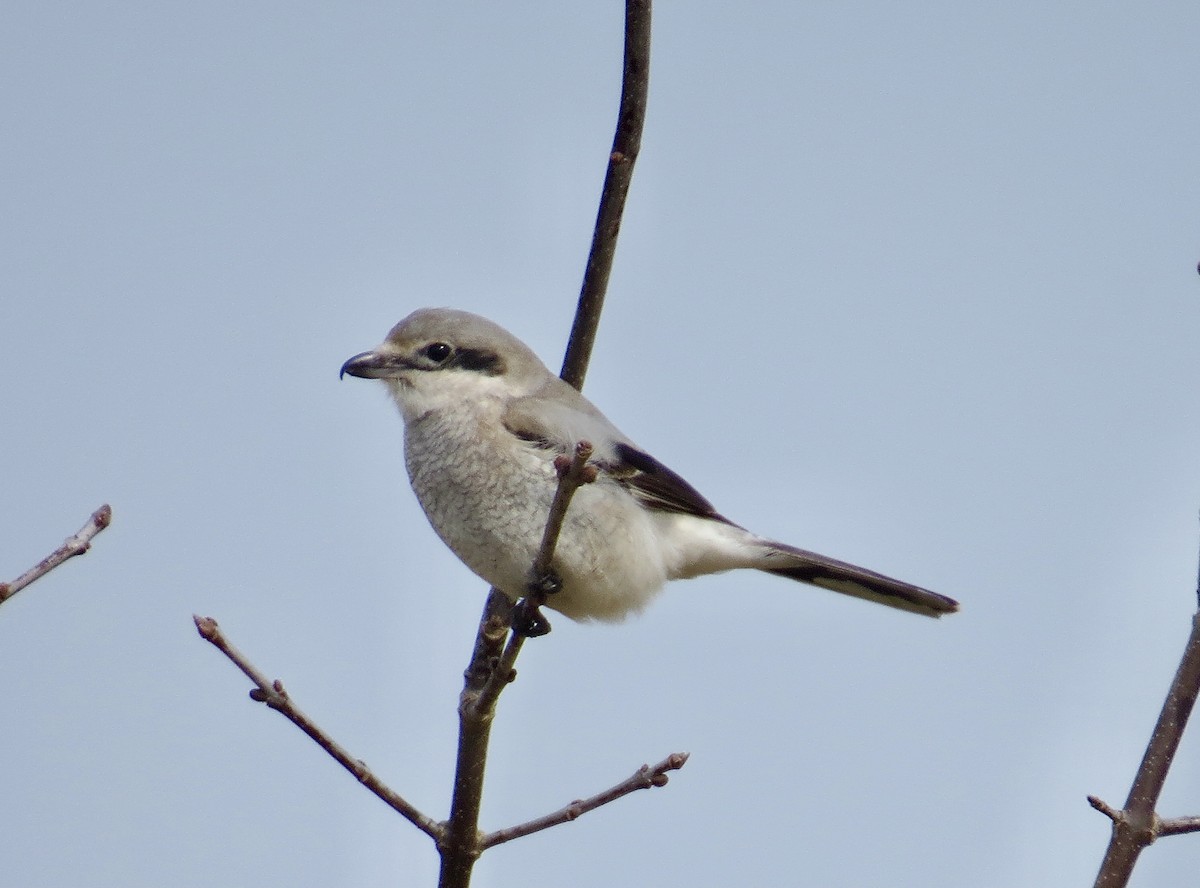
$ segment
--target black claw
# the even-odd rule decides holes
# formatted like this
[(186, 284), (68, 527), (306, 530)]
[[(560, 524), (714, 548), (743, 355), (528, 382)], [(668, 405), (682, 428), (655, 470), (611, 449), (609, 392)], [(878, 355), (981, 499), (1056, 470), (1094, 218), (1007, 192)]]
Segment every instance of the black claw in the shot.
[(511, 617), (511, 625), (513, 633), (529, 637), (538, 637), (548, 634), (551, 630), (551, 624), (541, 611), (537, 603), (528, 598), (520, 600), (513, 609)]

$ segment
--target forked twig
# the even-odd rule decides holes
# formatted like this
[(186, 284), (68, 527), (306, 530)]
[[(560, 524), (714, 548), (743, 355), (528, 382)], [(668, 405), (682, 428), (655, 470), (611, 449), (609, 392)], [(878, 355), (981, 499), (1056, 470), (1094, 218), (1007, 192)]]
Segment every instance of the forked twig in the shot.
[[(573, 325), (560, 377), (581, 390), (595, 338), (612, 265), (622, 215), (643, 130), (648, 92), (651, 0), (626, 0), (624, 58), (620, 109), (591, 246)], [(484, 609), (459, 703), (460, 729), (454, 794), (445, 842), (439, 845), (442, 861), (438, 888), (467, 888), (472, 868), (482, 850), (478, 822), (491, 725), (499, 692), (516, 676), (513, 668), (524, 638), (515, 632), (506, 646), (500, 628), (506, 605), (503, 593), (493, 588)]]
[[(1094, 795), (1088, 797), (1089, 804), (1112, 820), (1112, 835), (1095, 882), (1095, 888), (1125, 888), (1141, 851), (1160, 837), (1200, 831), (1200, 817), (1160, 818), (1156, 811), (1158, 801), (1188, 720), (1200, 691), (1200, 610), (1193, 616), (1191, 632), (1178, 668), (1169, 690), (1124, 807), (1118, 811)], [(1200, 580), (1196, 594), (1200, 599)]]
[[(639, 789), (665, 785), (668, 771), (682, 767), (688, 755), (678, 752), (653, 767), (644, 766), (631, 777), (608, 790), (521, 825), (483, 835), (479, 832), (478, 821), (491, 726), (500, 692), (515, 677), (514, 666), (527, 632), (509, 631), (519, 615), (505, 593), (492, 588), (485, 606), (459, 702), (460, 732), (453, 799), (449, 820), (437, 824), (380, 782), (363, 763), (353, 758), (293, 705), (280, 682), (270, 681), (225, 640), (214, 620), (196, 617), (197, 629), (257, 685), (251, 696), (282, 713), (377, 795), (436, 841), (442, 862), (439, 884), (442, 888), (467, 888), (474, 862), (484, 849), (570, 820)], [(640, 145), (647, 100), (650, 39), (650, 0), (626, 0), (624, 60), (620, 111), (582, 287), (561, 376), (577, 389), (582, 387), (612, 266), (621, 217)], [(559, 483), (533, 570), (527, 605), (534, 613), (553, 587), (551, 564), (562, 522), (574, 491), (589, 480), (590, 445), (580, 441), (575, 453), (560, 469)]]
[(89, 549), (93, 538), (110, 524), (112, 519), (112, 509), (105, 503), (92, 514), (85, 525), (74, 535), (66, 539), (64, 543), (34, 566), (11, 582), (0, 583), (0, 605), (32, 583), (71, 558), (86, 553)]
[(193, 619), (200, 635), (220, 651), (257, 686), (250, 693), (251, 698), (280, 713), (299, 728), (373, 793), (383, 801), (436, 841), (442, 838), (442, 826), (422, 812), (385, 784), (360, 760), (353, 757), (293, 703), (281, 681), (269, 679), (226, 639), (215, 619), (194, 615)]

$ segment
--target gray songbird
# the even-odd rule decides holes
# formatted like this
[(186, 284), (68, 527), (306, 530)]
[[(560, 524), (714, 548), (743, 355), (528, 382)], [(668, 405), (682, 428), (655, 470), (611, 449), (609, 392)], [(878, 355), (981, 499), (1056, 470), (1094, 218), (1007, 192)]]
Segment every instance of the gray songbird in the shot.
[(633, 443), (578, 391), (551, 373), (530, 348), (495, 323), (465, 311), (429, 308), (416, 311), (396, 325), (379, 347), (346, 360), (341, 373), (384, 381), (405, 423), (405, 459), (412, 487), (436, 533), (474, 573), (515, 600), (524, 595), (557, 484), (555, 457), (573, 453), (576, 442), (590, 441), (598, 478), (578, 489), (566, 515), (552, 566), (562, 584), (546, 605), (574, 619), (615, 621), (643, 609), (666, 582), (739, 568), (753, 568), (933, 618), (958, 610), (955, 600), (868, 570), (758, 536), (727, 520), (685, 480)]

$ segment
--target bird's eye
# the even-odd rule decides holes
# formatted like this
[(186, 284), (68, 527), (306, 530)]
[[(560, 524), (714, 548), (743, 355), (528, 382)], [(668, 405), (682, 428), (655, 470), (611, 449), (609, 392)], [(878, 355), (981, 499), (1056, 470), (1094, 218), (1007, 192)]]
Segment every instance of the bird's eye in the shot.
[(429, 344), (422, 349), (422, 353), (428, 358), (436, 363), (440, 363), (446, 360), (452, 352), (452, 347), (446, 343), (440, 342), (435, 342)]

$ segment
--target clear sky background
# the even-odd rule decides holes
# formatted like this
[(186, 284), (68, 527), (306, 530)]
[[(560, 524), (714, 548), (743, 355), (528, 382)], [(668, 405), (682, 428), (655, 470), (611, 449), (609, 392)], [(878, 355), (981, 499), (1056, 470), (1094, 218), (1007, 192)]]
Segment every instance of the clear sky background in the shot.
[[(1200, 165), (1200, 7), (1195, 3), (661, 3), (656, 7), (650, 114), (586, 392), (630, 435), (751, 529), (929, 586), (963, 601), (962, 614), (932, 622), (757, 574), (732, 574), (673, 585), (641, 619), (612, 628), (556, 620), (553, 634), (528, 645), (495, 729), (483, 826), (507, 826), (603, 788), (675, 750), (693, 757), (666, 789), (635, 795), (571, 824), (486, 853), (475, 874), (481, 888), (782, 885), (1013, 888), (1091, 884), (1110, 830), (1085, 795), (1122, 802), (1190, 626), (1200, 530)], [(93, 549), (0, 608), (0, 886), (432, 886), (434, 849), (279, 716), (247, 700), (248, 681), (194, 633), (191, 613), (207, 614), (336, 737), (430, 815), (448, 811), (460, 684), (485, 589), (436, 541), (407, 486), (399, 421), (381, 387), (336, 372), (415, 307), (440, 304), (481, 312), (516, 332), (557, 368), (576, 299), (619, 96), (622, 9), (613, 3), (131, 3), (9, 3), (0, 32), (0, 423), (0, 577), (17, 576), (108, 501), (116, 517)], [(1144, 888), (1195, 883), (1200, 837), (1179, 837), (1147, 850), (1133, 882)], [(1200, 728), (1186, 738), (1160, 807), (1164, 815), (1200, 814)]]

